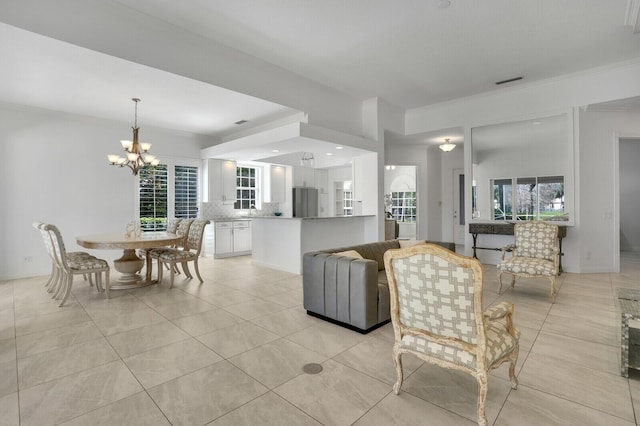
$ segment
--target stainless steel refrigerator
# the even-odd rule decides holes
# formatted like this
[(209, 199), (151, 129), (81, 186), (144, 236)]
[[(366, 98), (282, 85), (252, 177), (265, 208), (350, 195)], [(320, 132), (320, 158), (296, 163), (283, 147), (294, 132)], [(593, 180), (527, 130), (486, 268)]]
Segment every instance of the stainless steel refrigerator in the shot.
[(318, 191), (316, 188), (300, 187), (293, 187), (293, 217), (318, 217)]

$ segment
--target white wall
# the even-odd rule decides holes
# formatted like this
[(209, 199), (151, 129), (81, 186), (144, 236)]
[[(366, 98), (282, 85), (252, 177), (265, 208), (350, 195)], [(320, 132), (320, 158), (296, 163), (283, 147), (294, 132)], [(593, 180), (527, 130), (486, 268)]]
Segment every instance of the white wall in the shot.
[(616, 179), (619, 172), (617, 168), (617, 144), (616, 135), (640, 135), (640, 112), (597, 112), (581, 111), (579, 117), (580, 144), (579, 149), (579, 223), (568, 232), (578, 237), (576, 250), (580, 256), (580, 268), (582, 272), (594, 272), (614, 270), (619, 247), (619, 228), (617, 224), (618, 195), (616, 189)]
[[(640, 96), (640, 59), (610, 67), (587, 71), (550, 80), (513, 86), (503, 90), (409, 110), (405, 116), (406, 134), (422, 133), (459, 126), (464, 128), (465, 136), (470, 135), (470, 129), (476, 126), (514, 121), (539, 116), (546, 116), (569, 111), (581, 106), (629, 97)], [(576, 129), (575, 171), (575, 226), (570, 228), (563, 244), (563, 268), (569, 272), (601, 272), (614, 271), (616, 267), (615, 255), (618, 249), (613, 216), (614, 194), (614, 154), (614, 132), (627, 133), (640, 132), (640, 121), (637, 114), (625, 117), (610, 113), (592, 113), (579, 110), (579, 125)], [(468, 175), (471, 169), (470, 138), (465, 137), (465, 171)], [(471, 185), (467, 179), (466, 200), (470, 207)], [(471, 221), (470, 208), (466, 208), (466, 222)], [(468, 250), (472, 242), (467, 232), (466, 245)], [(607, 120), (598, 114), (610, 114)]]
[(629, 139), (620, 139), (619, 151), (620, 187), (620, 249), (627, 251), (640, 251), (640, 227), (638, 223), (640, 208), (640, 139)]
[[(441, 215), (441, 232), (440, 241), (444, 241), (451, 242), (455, 241), (454, 236), (454, 219), (453, 215), (454, 209), (454, 186), (458, 184), (454, 179), (454, 169), (464, 169), (464, 144), (459, 143), (453, 151), (445, 153), (438, 149), (441, 160), (441, 201), (442, 203), (440, 211)], [(469, 210), (471, 205), (469, 201)], [(436, 148), (432, 148), (435, 152)]]
[[(0, 197), (3, 206), (0, 213), (0, 280), (49, 273), (50, 265), (40, 234), (30, 226), (33, 221), (51, 222), (60, 228), (68, 251), (85, 250), (75, 244), (75, 236), (94, 233), (123, 231), (126, 223), (135, 218), (136, 179), (129, 170), (108, 165), (106, 154), (121, 153), (120, 140), (132, 138), (131, 123), (116, 122), (0, 103), (0, 157), (4, 163), (0, 170)], [(149, 128), (141, 124), (140, 134), (141, 140), (153, 143), (151, 152), (162, 160), (172, 156), (199, 160), (201, 145), (200, 137), (178, 132)], [(121, 251), (96, 251), (92, 254), (110, 260), (121, 256)]]

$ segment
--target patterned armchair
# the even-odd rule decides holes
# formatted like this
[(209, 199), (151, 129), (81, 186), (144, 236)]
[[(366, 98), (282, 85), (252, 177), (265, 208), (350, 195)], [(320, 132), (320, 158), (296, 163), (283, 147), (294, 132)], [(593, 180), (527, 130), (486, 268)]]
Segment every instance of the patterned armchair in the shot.
[(395, 394), (399, 393), (403, 378), (401, 355), (405, 353), (412, 354), (427, 362), (446, 368), (463, 371), (475, 377), (478, 385), (477, 419), (479, 425), (486, 425), (485, 402), (488, 389), (488, 373), (506, 361), (510, 362), (509, 374), (514, 390), (518, 383), (515, 374), (515, 367), (519, 352), (519, 332), (512, 324), (513, 306), (510, 302), (503, 302), (483, 312), (482, 303), (483, 271), (479, 260), (460, 255), (436, 245), (428, 244), (401, 249), (390, 250), (385, 253), (384, 260), (389, 283), (391, 311), (391, 316), (395, 337), (393, 356), (397, 374), (397, 380), (393, 387)]
[[(553, 304), (557, 293), (555, 286), (555, 280), (558, 273), (558, 260), (559, 250), (557, 246), (558, 226), (540, 221), (517, 223), (514, 228), (515, 243), (502, 248), (502, 262), (497, 266), (499, 286), (498, 293), (502, 291), (502, 274), (506, 273), (512, 275), (511, 286), (515, 286), (516, 277), (547, 277), (551, 282), (550, 298)], [(506, 255), (510, 250), (512, 254), (511, 258), (505, 259)]]

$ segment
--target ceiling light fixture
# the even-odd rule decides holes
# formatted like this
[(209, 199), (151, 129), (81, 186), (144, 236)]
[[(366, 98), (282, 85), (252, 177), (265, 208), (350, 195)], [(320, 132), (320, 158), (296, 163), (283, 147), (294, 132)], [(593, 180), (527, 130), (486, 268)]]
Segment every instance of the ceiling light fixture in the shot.
[(386, 165), (385, 168), (387, 170), (395, 170), (396, 166), (394, 165)]
[(300, 165), (302, 166), (313, 167), (315, 162), (314, 156), (313, 153), (310, 153), (304, 152), (300, 161)]
[(451, 3), (449, 0), (438, 0), (436, 3), (436, 7), (440, 9), (445, 9), (449, 7)]
[(124, 158), (117, 155), (108, 155), (108, 159), (111, 165), (116, 165), (120, 167), (128, 167), (132, 170), (133, 175), (137, 175), (139, 170), (140, 169), (150, 165), (155, 166), (159, 164), (159, 160), (154, 156), (148, 153), (152, 143), (138, 143), (138, 133), (139, 129), (137, 125), (137, 106), (141, 99), (137, 98), (132, 98), (135, 104), (135, 116), (133, 130), (133, 141), (127, 140), (120, 140), (121, 144), (127, 154)]
[(449, 152), (453, 150), (456, 146), (456, 145), (450, 142), (450, 138), (445, 138), (445, 143), (439, 146), (440, 149), (445, 152)]

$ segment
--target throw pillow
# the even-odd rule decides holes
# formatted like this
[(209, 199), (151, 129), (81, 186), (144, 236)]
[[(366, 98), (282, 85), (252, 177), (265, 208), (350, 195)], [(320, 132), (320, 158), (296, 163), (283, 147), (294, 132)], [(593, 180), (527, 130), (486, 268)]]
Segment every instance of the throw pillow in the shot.
[(399, 240), (400, 248), (404, 248), (411, 247), (417, 245), (426, 245), (426, 240), (417, 240), (413, 239), (411, 240)]
[(332, 253), (339, 256), (344, 256), (349, 257), (362, 259), (363, 258), (360, 254), (360, 253), (355, 250), (349, 250), (347, 251)]

